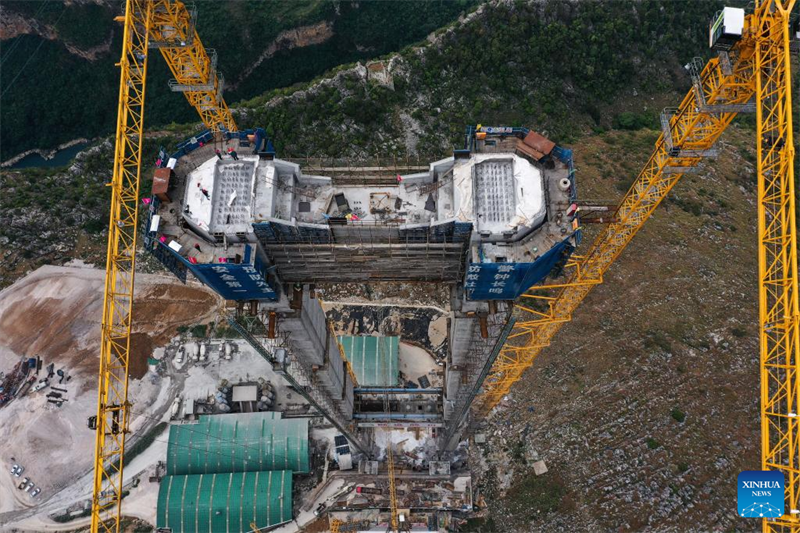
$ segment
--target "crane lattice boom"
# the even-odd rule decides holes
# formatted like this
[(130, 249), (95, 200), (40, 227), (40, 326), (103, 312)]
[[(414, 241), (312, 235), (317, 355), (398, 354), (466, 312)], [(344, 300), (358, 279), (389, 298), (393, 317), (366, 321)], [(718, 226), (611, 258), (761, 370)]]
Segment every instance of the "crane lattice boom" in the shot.
[[(532, 288), (517, 305), (530, 319), (520, 321), (497, 360), (475, 407), (484, 415), (497, 404), (523, 374), (564, 323), (569, 322), (575, 309), (602, 277), (682, 175), (695, 171), (704, 158), (715, 155), (713, 145), (739, 111), (757, 111), (759, 275), (762, 468), (782, 471), (786, 481), (786, 504), (784, 517), (764, 520), (763, 531), (800, 531), (800, 434), (798, 430), (800, 353), (800, 311), (798, 307), (798, 273), (790, 57), (790, 15), (796, 0), (757, 0), (754, 13), (747, 16), (741, 40), (731, 50), (711, 59), (701, 71), (696, 61), (689, 65), (694, 85), (674, 114), (662, 114), (663, 132), (649, 161), (621, 202), (612, 223), (600, 234), (587, 255), (573, 257), (569, 266), (572, 270), (565, 283)], [(747, 104), (755, 95), (755, 105)]]
[(123, 485), (123, 460), (125, 440), (129, 422), (128, 377), (138, 215), (146, 76), (150, 41), (161, 50), (191, 104), (196, 107), (205, 125), (214, 131), (235, 131), (235, 124), (220, 91), (221, 87), (212, 62), (195, 32), (191, 16), (183, 2), (166, 0), (127, 0), (124, 15), (118, 18), (124, 25), (123, 44), (120, 62), (120, 86), (114, 164), (111, 184), (111, 202), (102, 324), (94, 469), (91, 531), (119, 531)]
[[(718, 58), (711, 59), (699, 75), (705, 104), (701, 104), (698, 90), (690, 90), (673, 116), (666, 115), (668, 136), (662, 133), (649, 160), (621, 202), (612, 222), (597, 238), (586, 255), (573, 255), (567, 267), (572, 270), (564, 284), (533, 287), (521, 300), (517, 307), (529, 314), (530, 319), (519, 321), (493, 367), (477, 405), (484, 413), (497, 404), (551, 340), (563, 324), (570, 321), (574, 311), (594, 286), (602, 283), (604, 274), (684, 173), (695, 172), (699, 164), (710, 155), (714, 144), (736, 115), (736, 107), (729, 107), (732, 111), (722, 113), (702, 112), (701, 107), (711, 105), (744, 106), (754, 94), (753, 54), (740, 54), (731, 71), (726, 74)], [(533, 308), (542, 304), (546, 309), (541, 311)], [(555, 297), (548, 293), (553, 290), (557, 291)]]

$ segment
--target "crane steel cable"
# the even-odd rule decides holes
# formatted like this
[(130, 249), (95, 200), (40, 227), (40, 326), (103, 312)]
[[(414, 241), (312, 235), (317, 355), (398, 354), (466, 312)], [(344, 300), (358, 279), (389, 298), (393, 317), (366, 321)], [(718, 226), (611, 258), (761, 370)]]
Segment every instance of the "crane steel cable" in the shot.
[[(28, 65), (36, 55), (46, 40), (47, 39), (42, 38), (39, 44), (34, 51), (30, 54), (20, 70), (5, 89), (0, 94), (0, 98), (6, 94), (13, 86), (16, 81), (19, 77), (25, 70)], [(54, 27), (60, 21), (66, 11), (66, 3), (62, 11), (58, 18), (54, 24)]]
[[(20, 34), (16, 39), (12, 45), (0, 59), (0, 66), (2, 66), (11, 55), (18, 45), (22, 38), (22, 36), (27, 34)], [(33, 20), (37, 20), (42, 11), (47, 4), (51, 0), (44, 0), (44, 1), (36, 12), (31, 18)]]

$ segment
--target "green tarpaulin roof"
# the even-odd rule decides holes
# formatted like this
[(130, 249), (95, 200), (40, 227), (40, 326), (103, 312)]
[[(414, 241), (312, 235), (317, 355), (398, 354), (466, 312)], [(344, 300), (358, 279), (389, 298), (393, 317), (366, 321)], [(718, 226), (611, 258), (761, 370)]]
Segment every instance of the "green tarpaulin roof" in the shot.
[(351, 336), (340, 336), (339, 339), (342, 344), (345, 354), (354, 370), (359, 386), (366, 387), (397, 386), (399, 382), (398, 355), (399, 351), (399, 337)]
[(157, 509), (157, 527), (171, 528), (174, 533), (238, 533), (252, 531), (251, 523), (255, 522), (257, 528), (266, 528), (292, 520), (292, 472), (287, 470), (276, 471), (178, 476), (167, 476), (162, 480), (159, 491)]
[(201, 416), (196, 424), (171, 425), (167, 453), (167, 475), (184, 475), (232, 472), (250, 472), (272, 470), (288, 470), (298, 473), (309, 473), (308, 419), (280, 419), (280, 413), (246, 413), (205, 416)]

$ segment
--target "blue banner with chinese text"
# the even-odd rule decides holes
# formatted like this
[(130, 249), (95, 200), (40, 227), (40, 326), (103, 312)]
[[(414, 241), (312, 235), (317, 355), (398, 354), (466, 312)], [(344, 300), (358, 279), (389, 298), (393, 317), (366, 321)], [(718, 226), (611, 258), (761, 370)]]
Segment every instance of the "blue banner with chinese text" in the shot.
[(568, 257), (574, 248), (567, 238), (556, 245), (533, 263), (471, 263), (466, 274), (465, 285), (468, 300), (515, 300), (532, 286), (544, 279), (556, 266), (559, 262)]

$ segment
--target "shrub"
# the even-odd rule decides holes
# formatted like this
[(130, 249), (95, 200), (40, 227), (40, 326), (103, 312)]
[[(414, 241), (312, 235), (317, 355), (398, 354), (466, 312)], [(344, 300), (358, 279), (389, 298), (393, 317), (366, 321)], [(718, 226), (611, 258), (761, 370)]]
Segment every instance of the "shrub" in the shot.
[(558, 510), (567, 491), (563, 483), (557, 478), (549, 474), (541, 476), (530, 475), (512, 486), (507, 495), (512, 503), (523, 509), (527, 519), (531, 520), (536, 518), (540, 513), (544, 514)]
[(676, 407), (671, 410), (671, 415), (673, 419), (680, 423), (684, 422), (686, 418), (686, 414), (681, 410)]
[(741, 338), (747, 336), (747, 329), (743, 327), (739, 326), (735, 326), (730, 329), (732, 335), (738, 338)]
[(202, 338), (206, 336), (207, 330), (207, 325), (203, 324), (199, 324), (191, 327), (190, 329), (192, 337), (198, 338)]
[(653, 119), (649, 116), (645, 114), (640, 114), (632, 112), (624, 112), (615, 116), (612, 122), (613, 129), (628, 130), (638, 130), (647, 127), (651, 127), (653, 124)]

